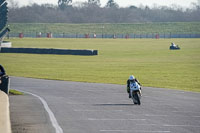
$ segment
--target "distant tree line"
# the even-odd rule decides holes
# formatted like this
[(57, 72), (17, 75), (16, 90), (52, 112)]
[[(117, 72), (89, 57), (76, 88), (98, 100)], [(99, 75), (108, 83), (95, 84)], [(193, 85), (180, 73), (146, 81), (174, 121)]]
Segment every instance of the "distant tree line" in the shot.
[(138, 7), (132, 6), (125, 8), (120, 8), (118, 4), (112, 0), (108, 0), (108, 1), (105, 7), (101, 7), (100, 0), (88, 0), (88, 2), (82, 2), (76, 3), (72, 5), (72, 0), (58, 0), (58, 5), (42, 4), (44, 5), (33, 4), (29, 6), (19, 7), (13, 3), (14, 6), (10, 6), (9, 13), (9, 23), (125, 23), (148, 22), (185, 22), (200, 21), (200, 6), (197, 4), (193, 4), (193, 9), (184, 9), (176, 6), (172, 7), (161, 6), (163, 7), (156, 6), (152, 8), (145, 6)]

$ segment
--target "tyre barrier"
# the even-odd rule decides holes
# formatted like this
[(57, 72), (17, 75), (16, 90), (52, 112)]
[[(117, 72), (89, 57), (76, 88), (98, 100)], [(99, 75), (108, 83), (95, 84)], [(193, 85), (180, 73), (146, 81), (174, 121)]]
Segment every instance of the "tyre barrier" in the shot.
[(83, 55), (87, 56), (92, 55), (98, 55), (98, 51), (96, 50), (82, 50), (66, 49), (57, 49), (49, 48), (51, 49), (41, 48), (1, 48), (1, 51), (0, 52), (3, 53), (22, 53), (37, 54), (50, 54), (65, 55)]

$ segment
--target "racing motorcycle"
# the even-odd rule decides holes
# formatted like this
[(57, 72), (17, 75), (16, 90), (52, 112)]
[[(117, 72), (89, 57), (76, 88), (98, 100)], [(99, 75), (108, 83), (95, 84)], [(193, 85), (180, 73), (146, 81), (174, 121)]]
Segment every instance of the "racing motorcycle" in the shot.
[(136, 104), (140, 105), (141, 103), (141, 87), (137, 82), (133, 82), (131, 83), (130, 84), (130, 89), (131, 97), (133, 101), (134, 104)]

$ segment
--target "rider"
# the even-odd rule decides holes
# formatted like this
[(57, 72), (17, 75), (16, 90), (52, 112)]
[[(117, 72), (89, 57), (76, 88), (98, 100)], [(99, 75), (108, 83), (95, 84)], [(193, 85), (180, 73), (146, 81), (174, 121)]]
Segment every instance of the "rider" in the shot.
[(172, 47), (176, 47), (176, 46), (172, 41), (171, 45)]
[[(132, 82), (136, 82), (141, 86), (141, 85), (137, 79), (136, 79), (132, 74), (127, 81), (127, 93), (129, 94), (129, 98), (131, 98), (130, 89), (130, 83)], [(141, 93), (141, 88), (140, 89), (140, 95)]]
[(5, 74), (6, 75), (5, 71), (2, 65), (0, 63), (0, 85), (2, 82), (2, 78)]
[(6, 75), (5, 71), (2, 65), (0, 63), (0, 77), (1, 77), (5, 75)]

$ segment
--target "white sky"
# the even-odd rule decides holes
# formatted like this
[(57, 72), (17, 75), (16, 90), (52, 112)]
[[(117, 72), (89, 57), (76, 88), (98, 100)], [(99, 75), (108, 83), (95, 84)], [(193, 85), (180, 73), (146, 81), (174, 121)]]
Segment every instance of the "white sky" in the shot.
[[(138, 6), (142, 4), (145, 5), (147, 5), (151, 7), (155, 4), (165, 6), (163, 5), (168, 6), (169, 6), (173, 4), (174, 4), (184, 7), (191, 7), (191, 3), (197, 3), (198, 0), (114, 0), (115, 2), (119, 4), (120, 7), (126, 7), (132, 5)], [(29, 3), (35, 3), (42, 4), (46, 3), (51, 4), (55, 4), (57, 5), (58, 0), (13, 0), (14, 2), (18, 2), (19, 6), (31, 4)], [(108, 0), (100, 0), (102, 6), (106, 6), (104, 5), (106, 4)], [(85, 2), (88, 0), (73, 0), (73, 4), (75, 2), (82, 1), (80, 2)]]

